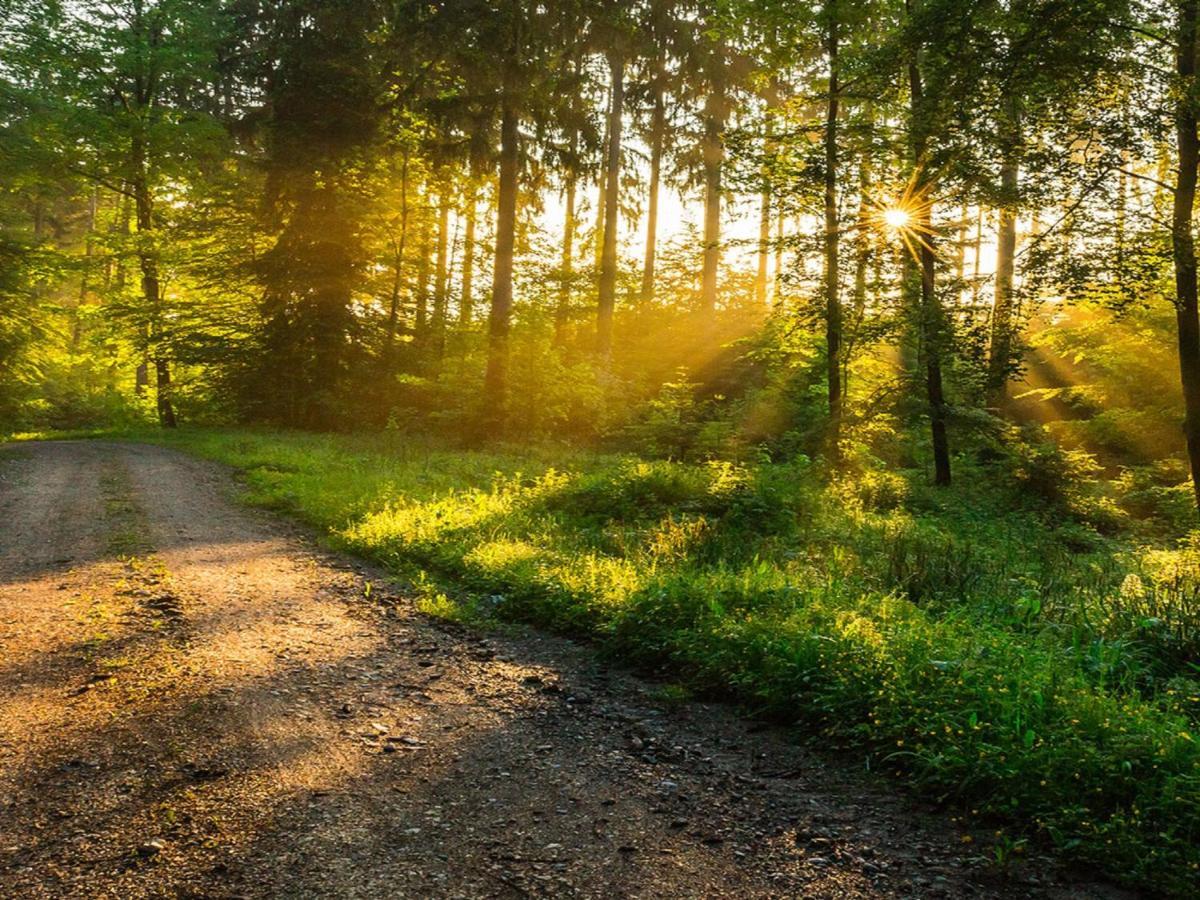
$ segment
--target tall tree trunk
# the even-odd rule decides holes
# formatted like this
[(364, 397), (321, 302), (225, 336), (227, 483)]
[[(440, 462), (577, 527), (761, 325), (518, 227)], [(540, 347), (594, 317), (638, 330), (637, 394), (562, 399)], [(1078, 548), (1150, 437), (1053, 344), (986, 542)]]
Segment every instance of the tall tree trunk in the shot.
[[(930, 413), (932, 442), (935, 470), (935, 484), (948, 486), (951, 482), (951, 469), (947, 427), (947, 406), (945, 398), (941, 365), (942, 347), (945, 329), (941, 310), (937, 306), (935, 287), (935, 255), (930, 241), (927, 239), (920, 249), (921, 287), (922, 304), (925, 310), (926, 329), (926, 382)], [(922, 218), (927, 226), (931, 217), (927, 212)]]
[(978, 210), (975, 235), (973, 246), (973, 270), (971, 291), (972, 295), (972, 305), (978, 306), (982, 282), (981, 256), (983, 233), (986, 216), (985, 211), (981, 204)]
[[(596, 185), (597, 190), (596, 207), (596, 218), (594, 232), (592, 236), (592, 244), (595, 272), (599, 273), (602, 264), (603, 254), (604, 228), (604, 218), (606, 206), (608, 169), (607, 162), (607, 149), (610, 145), (609, 119), (606, 115), (601, 145), (604, 149), (604, 159), (598, 169)], [(606, 110), (611, 102), (611, 96), (606, 101)]]
[[(918, 263), (920, 280), (920, 321), (925, 353), (926, 390), (928, 399), (936, 485), (951, 484), (951, 464), (946, 420), (948, 411), (945, 398), (941, 362), (946, 329), (943, 314), (936, 295), (936, 261), (933, 247), (932, 212), (929, 200), (932, 185), (926, 182), (922, 169), (925, 162), (927, 146), (927, 132), (919, 51), (915, 50), (908, 66), (911, 112), (910, 131), (914, 177), (919, 179), (918, 195), (924, 198), (917, 222)], [(914, 0), (906, 0), (906, 9), (911, 13)]]
[(82, 338), (82, 313), (89, 294), (94, 252), (94, 240), (99, 204), (99, 187), (93, 187), (89, 200), (87, 225), (86, 230), (84, 263), (81, 270), (79, 292), (76, 305), (71, 316), (71, 328), (70, 351), (73, 355), (77, 352)]
[(1121, 148), (1122, 169), (1118, 172), (1118, 189), (1115, 207), (1114, 224), (1115, 255), (1118, 278), (1124, 279), (1124, 269), (1126, 245), (1129, 180), (1126, 170), (1132, 165), (1132, 159), (1128, 149)]
[(829, 78), (824, 145), (825, 168), (824, 177), (824, 222), (826, 334), (829, 429), (828, 437), (831, 459), (840, 460), (840, 436), (842, 405), (841, 360), (842, 332), (842, 311), (839, 293), (839, 227), (837, 202), (838, 154), (838, 136), (837, 123), (839, 111), (838, 51), (839, 45), (837, 4), (835, 0), (826, 4), (826, 50), (829, 68)]
[(651, 121), (649, 191), (647, 211), (647, 226), (640, 297), (641, 304), (648, 305), (653, 301), (656, 263), (658, 215), (661, 171), (665, 134), (665, 104), (660, 70), (654, 82), (654, 98)]
[(156, 406), (160, 426), (173, 429), (177, 424), (172, 397), (172, 383), (169, 364), (162, 347), (161, 300), (161, 288), (158, 265), (157, 248), (153, 246), (153, 202), (150, 190), (147, 171), (146, 146), (144, 135), (139, 130), (134, 133), (131, 145), (133, 176), (131, 183), (133, 189), (136, 221), (138, 233), (137, 252), (141, 274), (142, 291), (149, 319), (150, 360), (153, 364), (156, 376)]
[[(770, 244), (773, 210), (771, 185), (769, 181), (770, 169), (765, 165), (759, 176), (763, 179), (760, 194), (759, 229), (757, 253), (757, 268), (754, 286), (754, 295), (756, 304), (766, 306), (769, 277)], [(767, 103), (764, 154), (769, 157), (775, 146), (774, 134), (776, 98), (775, 87), (773, 84)]]
[(417, 236), (417, 251), (418, 257), (416, 277), (414, 321), (413, 330), (419, 340), (423, 341), (427, 333), (429, 314), (429, 276), (431, 253), (432, 208), (430, 202), (429, 187), (427, 183), (419, 212), (419, 226)]
[(854, 241), (855, 256), (850, 336), (846, 337), (844, 328), (844, 343), (841, 364), (843, 398), (849, 393), (849, 363), (853, 350), (854, 339), (859, 333), (866, 314), (867, 280), (871, 256), (870, 237), (871, 210), (868, 193), (871, 182), (871, 172), (868, 154), (864, 153), (860, 160), (858, 178), (858, 207), (856, 213), (856, 231)]
[(1006, 106), (1008, 120), (1005, 124), (1005, 134), (1000, 173), (1000, 188), (1002, 203), (999, 213), (995, 283), (988, 368), (988, 389), (990, 402), (996, 406), (1003, 404), (1007, 390), (1007, 384), (1013, 349), (1015, 323), (1014, 278), (1017, 235), (1016, 230), (1019, 181), (1019, 147), (1021, 139), (1019, 113), (1015, 100), (1010, 98)]
[(870, 241), (870, 225), (871, 211), (868, 198), (871, 182), (870, 156), (865, 152), (860, 160), (859, 173), (859, 199), (856, 217), (857, 225), (855, 240), (854, 304), (856, 315), (861, 316), (865, 309), (867, 290), (867, 278), (871, 254)]
[(609, 54), (608, 62), (611, 74), (611, 83), (608, 131), (608, 144), (606, 149), (603, 236), (597, 316), (596, 347), (598, 356), (605, 358), (611, 354), (617, 273), (617, 253), (622, 125), (624, 94), (624, 58), (622, 52), (614, 51)]
[(1172, 225), (1172, 241), (1176, 294), (1175, 298), (1181, 378), (1185, 407), (1184, 428), (1196, 502), (1200, 509), (1200, 306), (1198, 302), (1197, 265), (1193, 231), (1193, 220), (1197, 181), (1197, 168), (1200, 163), (1200, 138), (1197, 131), (1197, 112), (1194, 96), (1196, 73), (1197, 23), (1200, 0), (1181, 0), (1179, 12), (1176, 69), (1182, 84), (1177, 94), (1175, 120), (1179, 159), (1178, 176), (1174, 194)]
[(1155, 146), (1156, 162), (1155, 170), (1156, 178), (1152, 204), (1155, 216), (1163, 219), (1168, 213), (1168, 196), (1174, 196), (1168, 185), (1172, 163), (1170, 147), (1164, 142)]
[(432, 346), (435, 363), (442, 360), (444, 352), (448, 299), (449, 253), (449, 216), (450, 208), (448, 187), (444, 184), (439, 195), (437, 251), (435, 267), (434, 300), (432, 319)]
[(784, 209), (780, 209), (776, 216), (776, 239), (774, 255), (773, 305), (778, 309), (782, 301), (784, 268), (783, 270), (784, 254), (785, 215)]
[(569, 317), (574, 277), (574, 244), (577, 225), (576, 212), (576, 197), (578, 177), (573, 170), (568, 176), (565, 194), (564, 226), (561, 250), (560, 271), (555, 317), (554, 344), (560, 347), (565, 341)]
[(503, 429), (507, 396), (509, 337), (513, 290), (512, 281), (518, 187), (519, 135), (518, 118), (509, 87), (504, 98), (501, 122), (500, 172), (497, 203), (497, 218), (492, 293), (488, 334), (488, 356), (484, 387), (485, 416), (493, 429)]
[(715, 61), (704, 112), (703, 165), (705, 196), (703, 259), (700, 298), (700, 312), (709, 318), (714, 314), (717, 301), (718, 273), (720, 261), (722, 172), (724, 159), (724, 133), (726, 110), (723, 46), (717, 51), (719, 58)]
[[(140, 399), (144, 398), (149, 390), (149, 360), (148, 355), (149, 339), (148, 328), (142, 327), (142, 336), (141, 357), (135, 369), (135, 396)], [(122, 198), (120, 225), (120, 232), (127, 241), (131, 233), (131, 202), (128, 192)], [(114, 280), (115, 287), (118, 293), (124, 289), (126, 282), (126, 265), (124, 253), (117, 256)]]
[(458, 322), (460, 326), (465, 327), (470, 324), (473, 313), (473, 286), (476, 245), (477, 210), (478, 201), (477, 194), (477, 164), (473, 158), (470, 164), (464, 198), (465, 212), (465, 232), (464, 236), (460, 299), (458, 311)]
[(754, 297), (756, 305), (765, 306), (767, 302), (767, 289), (770, 278), (769, 271), (772, 213), (771, 191), (764, 189), (761, 194), (760, 199), (759, 231), (757, 253), (757, 267), (754, 285)]
[(955, 259), (955, 277), (960, 286), (957, 295), (961, 303), (961, 287), (963, 283), (965, 274), (965, 257), (966, 251), (969, 208), (965, 199), (962, 206), (961, 216), (957, 230), (957, 249)]
[(406, 150), (403, 158), (401, 172), (401, 193), (400, 232), (393, 245), (393, 279), (390, 293), (384, 353), (383, 357), (387, 375), (391, 374), (394, 363), (396, 338), (398, 329), (403, 283), (404, 259), (409, 217), (408, 186), (409, 157)]

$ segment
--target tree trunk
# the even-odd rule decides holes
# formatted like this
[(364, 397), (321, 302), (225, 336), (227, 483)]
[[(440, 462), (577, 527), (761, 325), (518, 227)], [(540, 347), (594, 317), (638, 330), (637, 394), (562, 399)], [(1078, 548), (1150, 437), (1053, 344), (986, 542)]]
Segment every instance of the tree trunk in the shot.
[[(952, 477), (947, 429), (947, 406), (944, 393), (941, 359), (944, 330), (941, 311), (937, 306), (935, 290), (935, 258), (930, 239), (926, 239), (920, 250), (922, 304), (926, 313), (923, 317), (926, 321), (926, 372), (927, 392), (930, 410), (931, 430), (935, 469), (935, 483), (939, 485), (949, 485)], [(930, 216), (925, 214), (926, 225)]]
[(409, 216), (408, 193), (408, 177), (409, 159), (406, 151), (403, 159), (401, 173), (401, 194), (400, 233), (393, 246), (393, 278), (389, 301), (384, 357), (386, 374), (390, 375), (393, 367), (403, 284), (404, 258)]
[(599, 297), (597, 315), (596, 348), (598, 356), (603, 359), (611, 355), (618, 259), (617, 253), (622, 125), (624, 94), (624, 57), (618, 50), (609, 54), (608, 62), (611, 74), (611, 87), (608, 132), (609, 137), (606, 149), (604, 207), (604, 227), (599, 286)]
[(843, 326), (843, 351), (841, 355), (841, 373), (843, 397), (849, 393), (849, 363), (856, 337), (860, 332), (866, 313), (867, 280), (871, 254), (870, 240), (871, 230), (871, 210), (868, 191), (871, 184), (871, 173), (868, 153), (864, 153), (859, 162), (858, 187), (859, 196), (856, 217), (857, 226), (854, 241), (855, 256), (850, 335), (846, 336)]
[(654, 82), (654, 101), (651, 121), (649, 191), (647, 211), (647, 227), (640, 297), (641, 304), (648, 305), (653, 301), (655, 276), (657, 240), (657, 229), (661, 171), (665, 133), (665, 105), (660, 74)]
[(561, 346), (565, 342), (574, 278), (574, 243), (577, 224), (576, 219), (576, 197), (578, 177), (572, 170), (568, 177), (565, 194), (564, 228), (561, 251), (559, 288), (555, 314), (554, 345)]
[(135, 213), (138, 233), (137, 252), (141, 274), (142, 291), (149, 319), (150, 360), (156, 371), (156, 406), (160, 426), (173, 429), (177, 424), (172, 398), (172, 386), (169, 363), (163, 355), (161, 325), (161, 289), (156, 248), (151, 243), (154, 229), (153, 204), (148, 181), (145, 138), (140, 131), (135, 131), (131, 144), (132, 166), (134, 174), (131, 183), (134, 195)]
[(783, 292), (785, 215), (781, 208), (776, 216), (776, 240), (774, 256), (773, 305), (778, 309), (782, 301)]
[[(607, 149), (610, 145), (609, 117), (605, 116), (605, 125), (601, 145), (604, 149), (604, 159), (598, 169), (597, 177), (596, 218), (594, 231), (592, 237), (592, 246), (595, 272), (599, 273), (602, 263), (603, 255), (604, 221), (607, 191)], [(609, 97), (606, 101), (606, 109), (611, 102)]]
[(448, 297), (449, 255), (449, 214), (450, 208), (448, 187), (444, 185), (439, 197), (437, 251), (435, 267), (435, 282), (432, 321), (432, 342), (433, 356), (435, 363), (442, 359), (444, 352)]
[[(140, 399), (146, 398), (150, 388), (149, 369), (149, 329), (143, 324), (140, 330), (141, 345), (140, 349), (141, 357), (135, 369), (135, 396)], [(119, 258), (117, 262), (116, 283), (116, 290), (122, 291), (126, 282), (126, 268), (124, 258)], [(126, 237), (130, 236), (130, 205), (126, 196), (124, 206), (124, 219), (123, 230)]]
[(981, 286), (981, 256), (983, 232), (985, 217), (985, 211), (981, 204), (978, 210), (978, 216), (976, 222), (976, 229), (973, 247), (973, 271), (971, 292), (973, 305), (978, 305)]
[(871, 182), (870, 156), (865, 152), (860, 160), (859, 175), (859, 202), (856, 216), (857, 220), (854, 286), (854, 304), (856, 315), (861, 316), (865, 308), (867, 291), (867, 278), (871, 254), (869, 238), (871, 233), (870, 226), (871, 211), (868, 198)]
[(461, 278), (461, 292), (458, 313), (458, 324), (464, 328), (470, 324), (473, 313), (473, 286), (477, 215), (477, 180), (476, 162), (472, 160), (469, 169), (464, 201), (465, 209), (465, 231), (463, 249), (463, 258)]
[(1000, 209), (997, 236), (997, 255), (988, 370), (988, 389), (990, 402), (996, 407), (1004, 403), (1013, 348), (1015, 304), (1014, 299), (1014, 278), (1016, 245), (1017, 195), (1019, 184), (1019, 151), (1020, 135), (1019, 112), (1014, 101), (1010, 100), (1007, 106), (1008, 118), (1000, 171), (1002, 205)]
[[(941, 364), (945, 331), (944, 317), (936, 295), (936, 261), (933, 247), (932, 210), (928, 200), (932, 187), (921, 175), (926, 156), (927, 140), (922, 78), (920, 68), (919, 51), (915, 50), (908, 67), (911, 111), (910, 131), (914, 176), (922, 180), (917, 194), (927, 199), (919, 213), (917, 226), (918, 260), (920, 279), (920, 321), (925, 353), (926, 387), (929, 410), (936, 485), (951, 484), (951, 468), (947, 426), (947, 413)], [(911, 13), (913, 0), (906, 0), (906, 9)]]
[(497, 218), (492, 293), (488, 334), (488, 356), (484, 387), (485, 419), (494, 430), (503, 429), (507, 390), (509, 336), (512, 302), (512, 280), (518, 187), (519, 139), (518, 116), (510, 96), (505, 95), (501, 123), (500, 173), (497, 203)]
[[(772, 221), (772, 196), (771, 187), (768, 181), (768, 175), (765, 171), (762, 175), (763, 183), (760, 195), (760, 207), (757, 261), (757, 268), (754, 289), (755, 303), (761, 306), (766, 306), (767, 290), (769, 275), (770, 245), (770, 236)], [(772, 110), (768, 108), (767, 115), (765, 149), (769, 153), (773, 146), (773, 133), (774, 115)]]
[[(764, 166), (760, 174), (761, 179), (759, 229), (757, 253), (757, 267), (754, 289), (755, 302), (760, 306), (766, 306), (769, 279), (770, 245), (773, 212), (772, 191), (770, 181), (770, 164)], [(774, 132), (776, 109), (778, 105), (778, 84), (773, 80), (767, 97), (764, 148), (764, 155), (769, 159), (775, 148)]]
[(1176, 294), (1175, 298), (1181, 378), (1185, 407), (1184, 428), (1196, 502), (1200, 509), (1200, 306), (1198, 302), (1197, 267), (1193, 230), (1193, 219), (1197, 180), (1197, 167), (1200, 163), (1200, 139), (1197, 132), (1197, 112), (1193, 96), (1196, 72), (1197, 17), (1200, 0), (1184, 0), (1180, 4), (1176, 69), (1182, 83), (1176, 99), (1175, 120), (1179, 158), (1178, 177), (1174, 193), (1172, 227), (1172, 241)]
[(764, 190), (760, 197), (760, 209), (756, 275), (754, 285), (754, 297), (756, 305), (765, 306), (767, 302), (767, 290), (769, 279), (770, 241), (771, 237), (772, 211), (771, 194), (769, 190)]
[(168, 361), (162, 355), (156, 355), (154, 359), (156, 379), (157, 408), (161, 426), (167, 428), (173, 428), (178, 427), (172, 401), (172, 379)]
[(79, 292), (77, 302), (71, 316), (71, 328), (70, 351), (73, 356), (77, 352), (82, 338), (82, 313), (88, 298), (94, 252), (94, 240), (99, 204), (99, 188), (94, 186), (89, 197), (88, 216), (85, 237), (85, 248), (84, 263), (81, 270)]
[(965, 261), (969, 208), (967, 202), (964, 200), (957, 230), (957, 247), (955, 259), (955, 277), (960, 287), (957, 295), (961, 303), (961, 289), (965, 274)]
[(720, 261), (722, 172), (724, 157), (723, 137), (725, 122), (724, 53), (719, 50), (720, 58), (715, 62), (704, 112), (703, 167), (705, 191), (704, 240), (700, 300), (700, 312), (709, 318), (714, 314), (717, 301), (718, 273)]
[(424, 197), (419, 212), (420, 216), (417, 237), (417, 252), (418, 256), (415, 291), (415, 306), (413, 331), (422, 342), (427, 332), (429, 313), (429, 277), (431, 250), (430, 246), (431, 212), (429, 189), (426, 184)]
[[(827, 29), (827, 55), (829, 67), (829, 78), (826, 123), (824, 139), (825, 170), (824, 175), (824, 222), (826, 334), (829, 429), (828, 436), (830, 456), (835, 462), (840, 459), (840, 433), (842, 406), (841, 361), (842, 329), (842, 312), (839, 293), (839, 227), (837, 202), (838, 146), (837, 120), (839, 111), (838, 42), (837, 4), (826, 3)], [(760, 254), (760, 268), (763, 258)]]

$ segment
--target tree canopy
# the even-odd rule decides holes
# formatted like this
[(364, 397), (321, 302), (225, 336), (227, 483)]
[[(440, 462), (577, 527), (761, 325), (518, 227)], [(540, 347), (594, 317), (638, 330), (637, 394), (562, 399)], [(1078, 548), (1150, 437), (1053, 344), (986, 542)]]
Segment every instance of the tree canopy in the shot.
[[(872, 458), (926, 466), (935, 482), (952, 481), (955, 456), (1008, 446), (1022, 427), (1045, 429), (1060, 445), (1121, 459), (1130, 447), (1158, 441), (1149, 457), (1185, 451), (1199, 468), (1200, 361), (1193, 260), (1195, 41), (1191, 4), (1130, 0), (834, 0), (798, 11), (794, 3), (674, 0), (411, 3), (206, 0), (123, 0), (98, 6), (5, 0), (0, 118), (4, 271), (1, 409), (13, 427), (123, 420), (263, 422), (322, 429), (419, 425), (465, 442), (524, 438), (644, 444), (671, 455), (801, 454), (852, 467)], [(1119, 329), (1157, 328), (1176, 345), (1181, 375), (1145, 405), (1104, 406), (1131, 348), (1087, 330), (1099, 318)], [(655, 433), (665, 403), (675, 426)]]

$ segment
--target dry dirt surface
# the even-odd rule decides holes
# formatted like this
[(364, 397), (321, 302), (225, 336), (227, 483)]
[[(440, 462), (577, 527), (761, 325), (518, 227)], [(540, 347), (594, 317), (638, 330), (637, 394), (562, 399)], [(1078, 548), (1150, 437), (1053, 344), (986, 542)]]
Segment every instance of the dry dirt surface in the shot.
[(300, 527), (236, 504), (236, 481), (222, 468), (149, 446), (95, 442), (43, 442), (0, 447), (0, 897), (6, 898), (863, 897), (1132, 897), (1036, 858), (1004, 873), (985, 860), (986, 835), (964, 835), (948, 814), (925, 810), (845, 764), (804, 749), (786, 733), (747, 722), (722, 706), (671, 702), (662, 688), (604, 664), (587, 648), (533, 632), (471, 632), (421, 615), (380, 570), (323, 548)]

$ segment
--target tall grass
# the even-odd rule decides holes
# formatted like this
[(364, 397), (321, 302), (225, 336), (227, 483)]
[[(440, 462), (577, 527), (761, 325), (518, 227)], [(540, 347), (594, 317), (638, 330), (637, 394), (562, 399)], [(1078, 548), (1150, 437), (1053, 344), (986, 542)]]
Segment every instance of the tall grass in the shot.
[(1192, 545), (1141, 550), (1101, 537), (1054, 509), (1023, 502), (978, 474), (970, 487), (937, 493), (885, 472), (830, 485), (807, 466), (685, 465), (592, 454), (456, 452), (385, 437), (338, 437), (239, 431), (186, 431), (154, 438), (233, 465), (244, 471), (249, 499), (293, 512), (326, 531), (336, 543), (409, 573), (418, 568), (458, 585), (456, 612), (525, 620), (591, 639), (626, 660), (668, 669), (694, 687), (742, 702), (757, 713), (803, 722), (823, 741), (852, 748), (938, 800), (957, 800), (1019, 834), (1041, 839), (1120, 878), (1183, 894), (1200, 890), (1200, 682), (1196, 678), (1200, 549)]

